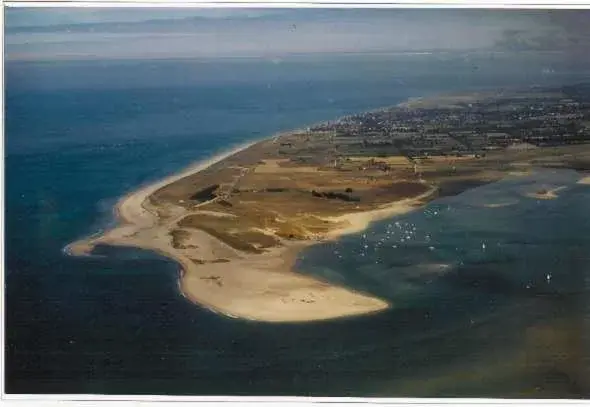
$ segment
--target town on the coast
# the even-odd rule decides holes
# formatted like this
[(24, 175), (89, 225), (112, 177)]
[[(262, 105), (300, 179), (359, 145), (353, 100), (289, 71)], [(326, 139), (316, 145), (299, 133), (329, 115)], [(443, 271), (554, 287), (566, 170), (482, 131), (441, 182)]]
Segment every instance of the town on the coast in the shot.
[[(309, 128), (309, 133), (328, 132), (338, 154), (342, 156), (368, 156), (383, 157), (403, 155), (412, 160), (423, 160), (435, 156), (484, 158), (487, 153), (504, 149), (522, 150), (590, 143), (590, 85), (575, 85), (553, 90), (534, 88), (503, 94), (498, 92), (464, 95), (434, 97), (427, 100), (417, 99), (393, 108), (351, 115)], [(377, 159), (371, 164), (387, 170), (388, 164)]]

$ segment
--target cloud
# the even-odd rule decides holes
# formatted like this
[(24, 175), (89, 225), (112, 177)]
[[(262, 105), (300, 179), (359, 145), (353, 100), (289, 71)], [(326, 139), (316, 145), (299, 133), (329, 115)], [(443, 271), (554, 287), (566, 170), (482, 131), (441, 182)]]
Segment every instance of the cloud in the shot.
[(6, 29), (10, 31), (51, 31), (76, 27), (82, 28), (86, 25), (101, 26), (107, 27), (111, 24), (116, 23), (133, 24), (149, 22), (166, 22), (195, 18), (204, 19), (252, 18), (283, 13), (282, 9), (241, 9), (219, 8), (150, 9), (124, 8), (79, 8), (6, 8)]
[(574, 53), (587, 52), (590, 48), (590, 28), (587, 23), (590, 19), (589, 11), (573, 10), (548, 10), (539, 21), (539, 24), (531, 29), (527, 29), (517, 26), (504, 30), (494, 44), (494, 48), (502, 50), (521, 51), (560, 51)]
[(312, 54), (335, 53), (488, 50), (541, 50), (588, 45), (588, 30), (583, 17), (590, 17), (589, 12), (579, 11), (577, 15), (556, 11), (482, 10), (334, 9), (123, 9), (9, 9), (6, 15), (6, 54), (8, 59), (99, 59), (252, 57), (279, 57), (291, 54), (307, 53)]
[(519, 30), (508, 30), (504, 31), (502, 36), (495, 44), (495, 48), (500, 50), (515, 51), (554, 51), (575, 52), (586, 51), (590, 50), (590, 39), (586, 33), (571, 33), (566, 31), (555, 29), (548, 29), (538, 33), (534, 32), (532, 33)]

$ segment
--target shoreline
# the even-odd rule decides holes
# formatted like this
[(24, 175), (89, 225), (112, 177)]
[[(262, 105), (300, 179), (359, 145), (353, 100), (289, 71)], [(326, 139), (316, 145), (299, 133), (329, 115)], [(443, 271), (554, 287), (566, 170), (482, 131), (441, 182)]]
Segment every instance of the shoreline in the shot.
[[(134, 224), (126, 214), (122, 207), (130, 205), (130, 200), (135, 201), (142, 197), (140, 206), (140, 210), (145, 210), (143, 203), (148, 197), (159, 189), (179, 180), (205, 170), (210, 167), (229, 157), (255, 145), (267, 141), (276, 140), (283, 136), (304, 132), (311, 127), (324, 125), (344, 119), (349, 115), (345, 115), (337, 118), (319, 121), (289, 130), (278, 131), (271, 136), (261, 137), (249, 142), (242, 143), (208, 158), (197, 161), (178, 171), (162, 178), (144, 184), (118, 198), (112, 209), (114, 220), (114, 225), (108, 229), (100, 230), (79, 238), (63, 247), (61, 252), (70, 256), (91, 256), (92, 247), (88, 246), (110, 230), (119, 229), (123, 224)], [(411, 97), (394, 105), (369, 110), (374, 112), (391, 109), (405, 109), (407, 103), (424, 100), (428, 96)], [(344, 231), (343, 235), (348, 233)]]
[(152, 194), (157, 190), (167, 185), (185, 177), (190, 176), (204, 170), (228, 157), (248, 148), (257, 143), (268, 139), (260, 139), (255, 141), (241, 144), (234, 148), (217, 154), (210, 158), (197, 161), (176, 173), (174, 173), (146, 184), (125, 194), (118, 199), (112, 210), (115, 223), (114, 227), (104, 230), (95, 232), (89, 235), (80, 238), (65, 246), (62, 250), (65, 254), (75, 256), (92, 255), (89, 253), (85, 253), (81, 251), (89, 248), (84, 248), (84, 243), (89, 244), (96, 242), (109, 231), (120, 228), (125, 225), (133, 224), (133, 222), (123, 208), (139, 200), (140, 210), (144, 209), (143, 202)]
[(351, 213), (333, 217), (322, 218), (334, 222), (345, 222), (349, 225), (331, 231), (326, 235), (326, 240), (336, 240), (344, 236), (361, 232), (366, 230), (372, 223), (392, 217), (408, 214), (415, 210), (419, 209), (422, 205), (419, 204), (425, 199), (431, 198), (439, 189), (433, 186), (427, 191), (417, 196), (386, 204), (376, 209), (365, 211)]
[[(241, 269), (242, 274), (249, 275), (251, 280), (270, 280), (266, 283), (252, 284), (256, 292), (237, 293), (229, 302), (243, 301), (243, 311), (236, 310), (236, 304), (220, 304), (217, 298), (211, 298), (211, 286), (204, 286), (202, 282), (210, 273), (230, 274), (220, 268), (225, 264), (197, 264), (161, 239), (169, 231), (157, 224), (159, 217), (144, 206), (146, 199), (159, 189), (179, 180), (205, 170), (215, 164), (259, 143), (275, 139), (287, 134), (292, 134), (305, 130), (295, 129), (245, 143), (207, 159), (201, 160), (178, 172), (129, 192), (119, 199), (113, 209), (117, 225), (107, 230), (100, 231), (64, 246), (63, 251), (68, 256), (91, 256), (95, 246), (101, 244), (115, 246), (134, 247), (155, 252), (178, 263), (180, 268), (178, 282), (180, 294), (188, 300), (212, 311), (229, 317), (261, 322), (308, 322), (367, 315), (388, 309), (392, 306), (385, 301), (359, 292), (349, 288), (337, 286), (317, 278), (298, 273), (293, 270), (297, 254), (306, 247), (334, 239), (349, 232), (349, 226), (337, 229), (324, 239), (318, 241), (290, 242), (262, 254), (248, 255), (236, 255), (228, 265), (233, 269)], [(365, 229), (375, 219), (372, 212), (384, 210), (379, 209), (352, 215), (366, 215)], [(201, 238), (205, 246), (222, 243), (213, 236), (208, 235)], [(269, 296), (267, 292), (276, 291), (278, 286), (286, 286), (278, 295)], [(251, 294), (259, 294), (261, 298), (258, 302), (251, 298)], [(300, 304), (319, 304), (303, 309)], [(260, 292), (261, 287), (268, 290)], [(284, 257), (290, 258), (285, 262)]]
[[(296, 272), (295, 265), (298, 254), (307, 247), (336, 240), (346, 235), (364, 232), (373, 222), (409, 213), (422, 207), (437, 196), (439, 189), (434, 183), (422, 183), (429, 188), (418, 195), (385, 203), (370, 209), (331, 216), (317, 217), (332, 226), (316, 238), (294, 242), (278, 237), (278, 246), (258, 253), (248, 253), (235, 249), (219, 238), (199, 228), (184, 228), (178, 223), (187, 216), (199, 212), (198, 205), (191, 209), (173, 203), (166, 207), (167, 214), (161, 216), (159, 204), (152, 204), (149, 198), (162, 188), (203, 171), (243, 151), (263, 143), (276, 143), (280, 138), (307, 132), (310, 127), (337, 122), (349, 116), (344, 116), (331, 120), (326, 120), (291, 130), (281, 131), (243, 143), (192, 164), (176, 173), (144, 185), (118, 199), (113, 209), (116, 225), (66, 245), (62, 251), (68, 256), (90, 256), (96, 245), (103, 244), (114, 246), (135, 247), (155, 252), (177, 262), (180, 268), (178, 283), (180, 294), (190, 301), (222, 315), (256, 321), (277, 322), (299, 322), (332, 319), (371, 314), (391, 308), (391, 304), (379, 298), (342, 286)], [(373, 110), (407, 109), (430, 98), (428, 97), (413, 97), (396, 105)], [(190, 243), (177, 244), (171, 235), (182, 229)], [(580, 183), (589, 183), (585, 177)]]

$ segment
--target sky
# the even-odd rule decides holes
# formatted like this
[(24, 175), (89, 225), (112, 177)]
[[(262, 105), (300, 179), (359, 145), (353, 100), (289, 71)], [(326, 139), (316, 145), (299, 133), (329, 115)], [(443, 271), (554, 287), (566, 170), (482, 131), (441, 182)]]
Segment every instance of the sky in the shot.
[(7, 60), (37, 60), (136, 59), (259, 57), (278, 58), (293, 54), (318, 54), (466, 51), (556, 51), (581, 55), (590, 54), (590, 10), (539, 10), (383, 9), (378, 10), (360, 9), (176, 9), (8, 8), (5, 19), (5, 51)]

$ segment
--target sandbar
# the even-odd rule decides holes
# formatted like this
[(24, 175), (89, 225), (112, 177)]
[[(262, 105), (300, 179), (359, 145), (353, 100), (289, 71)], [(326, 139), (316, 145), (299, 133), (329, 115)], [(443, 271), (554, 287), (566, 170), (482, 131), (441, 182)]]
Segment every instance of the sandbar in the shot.
[(549, 189), (545, 190), (545, 189), (534, 192), (530, 192), (525, 194), (526, 197), (544, 200), (550, 200), (558, 198), (560, 196), (556, 193), (566, 188), (566, 186), (561, 186), (550, 190)]

